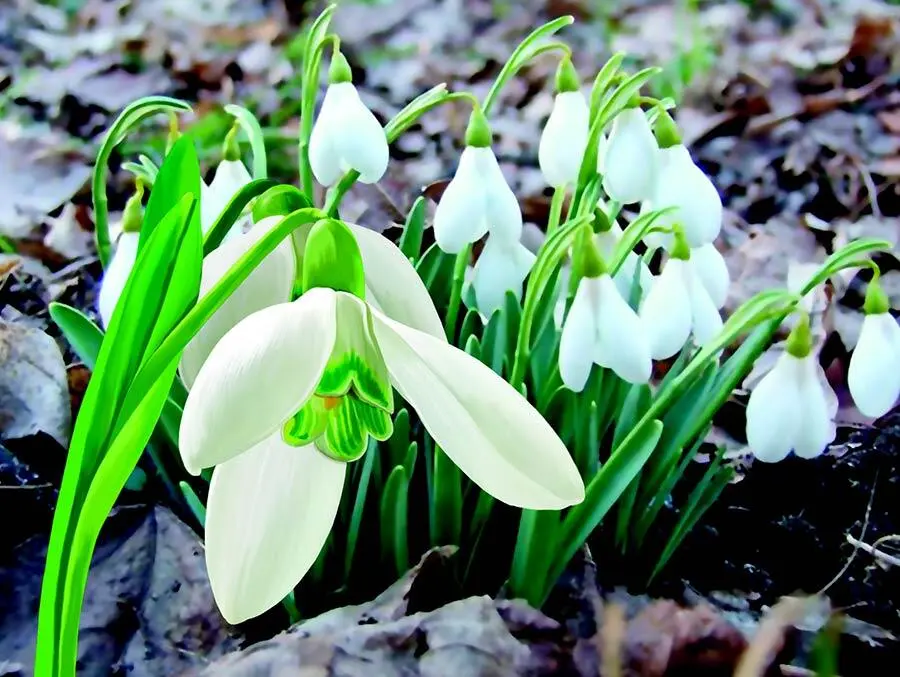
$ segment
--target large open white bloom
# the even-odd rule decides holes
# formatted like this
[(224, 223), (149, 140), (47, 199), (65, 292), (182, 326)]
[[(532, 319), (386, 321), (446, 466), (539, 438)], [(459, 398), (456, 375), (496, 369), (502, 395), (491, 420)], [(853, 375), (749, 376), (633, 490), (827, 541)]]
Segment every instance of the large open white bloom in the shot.
[(494, 154), (490, 147), (467, 146), (462, 153), (456, 174), (447, 187), (436, 209), (434, 220), (434, 237), (440, 249), (451, 254), (459, 253), (465, 246), (478, 240), (489, 232), (504, 237), (508, 241), (521, 235), (523, 224), (521, 211), (517, 199), (505, 179)]
[(669, 358), (679, 352), (692, 335), (697, 346), (703, 346), (718, 334), (723, 325), (717, 306), (707, 289), (699, 272), (701, 258), (695, 260), (692, 255), (690, 260), (673, 258), (668, 261), (640, 306), (640, 316), (648, 336), (652, 358), (657, 360)]
[(215, 466), (207, 507), (206, 556), (213, 593), (225, 618), (233, 624), (257, 615), (279, 602), (298, 583), (315, 560), (333, 524), (343, 488), (346, 463), (364, 453), (368, 434), (380, 440), (389, 436), (393, 386), (415, 411), (436, 443), (478, 486), (505, 504), (535, 509), (559, 509), (582, 501), (584, 485), (564, 445), (543, 417), (515, 390), (488, 367), (443, 340), (393, 320), (351, 294), (315, 287), (293, 302), (271, 306), (242, 320), (218, 342), (200, 371), (186, 403), (180, 431), (181, 454), (189, 472)]
[(776, 462), (785, 458), (791, 450), (804, 459), (819, 456), (835, 436), (836, 428), (833, 420), (838, 408), (837, 398), (829, 384), (814, 352), (800, 358), (786, 351), (779, 358), (772, 370), (762, 378), (751, 394), (746, 411), (746, 430), (749, 447), (756, 458), (765, 462)]
[[(207, 233), (233, 198), (252, 178), (242, 161), (238, 160), (222, 160), (217, 167), (212, 180), (208, 186), (201, 180), (201, 191), (200, 204), (202, 233)], [(248, 216), (244, 221), (240, 220), (233, 225), (227, 237), (242, 230), (249, 220)]]
[(868, 314), (864, 318), (858, 342), (851, 357), (848, 374), (848, 385), (855, 404), (864, 415), (871, 417), (881, 416), (889, 411), (900, 397), (900, 329), (895, 318), (888, 312)]
[[(670, 207), (676, 208), (656, 221), (657, 225), (664, 226), (679, 225), (683, 227), (686, 238), (691, 247), (698, 247), (711, 242), (717, 237), (721, 229), (723, 210), (721, 199), (713, 183), (693, 161), (687, 148), (681, 145), (658, 150), (657, 156), (659, 164), (656, 183), (651, 198), (643, 203), (641, 212), (664, 209)], [(667, 246), (672, 237), (654, 233), (646, 238), (648, 246)]]
[(536, 259), (535, 255), (517, 239), (509, 239), (497, 234), (493, 234), (488, 237), (474, 268), (473, 286), (478, 309), (489, 318), (497, 309), (501, 308), (507, 291), (513, 291), (518, 299), (521, 299), (524, 281), (528, 275)]
[(553, 108), (542, 133), (539, 148), (539, 166), (548, 185), (556, 188), (567, 184), (574, 185), (577, 181), (581, 164), (587, 144), (589, 132), (589, 108), (584, 96), (580, 91), (567, 91), (556, 94)]
[(608, 273), (597, 277), (585, 277), (580, 280), (570, 311), (564, 322), (559, 352), (559, 369), (564, 384), (571, 390), (579, 392), (584, 388), (593, 364), (612, 369), (621, 378), (631, 383), (645, 383), (649, 381), (652, 369), (650, 350), (641, 321), (624, 299)]
[(614, 120), (610, 136), (602, 145), (601, 151), (603, 158), (598, 152), (598, 168), (602, 167), (604, 190), (610, 198), (624, 204), (630, 204), (650, 199), (656, 186), (659, 149), (650, 124), (641, 108), (628, 108), (619, 113)]
[(119, 237), (112, 257), (102, 279), (98, 296), (98, 310), (103, 327), (108, 327), (113, 313), (136, 261), (140, 236), (140, 232), (124, 231)]
[[(359, 246), (366, 274), (366, 301), (392, 318), (438, 337), (445, 337), (442, 324), (424, 283), (399, 248), (380, 234), (354, 224), (348, 224)], [(183, 353), (179, 370), (187, 388), (191, 387), (200, 369), (216, 343), (241, 320), (258, 310), (290, 300), (294, 282), (299, 272), (290, 240), (285, 240), (270, 254), (224, 302), (190, 342)], [(201, 278), (200, 297), (204, 296), (245, 253), (280, 221), (282, 217), (274, 216), (259, 221), (249, 232), (235, 235), (204, 258)], [(294, 232), (303, 241), (313, 224), (308, 224)]]
[(328, 86), (319, 115), (315, 123), (310, 140), (309, 151), (310, 166), (318, 182), (325, 186), (330, 186), (338, 181), (346, 171), (355, 170), (360, 173), (359, 180), (363, 183), (375, 183), (381, 179), (387, 168), (389, 157), (388, 145), (384, 130), (374, 115), (363, 103), (354, 85), (350, 82), (338, 82)]

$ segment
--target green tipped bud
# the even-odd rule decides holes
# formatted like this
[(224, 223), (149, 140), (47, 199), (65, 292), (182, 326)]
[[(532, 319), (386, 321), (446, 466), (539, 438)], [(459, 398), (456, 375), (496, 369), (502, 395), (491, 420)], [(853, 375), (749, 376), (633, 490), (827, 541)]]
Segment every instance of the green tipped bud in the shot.
[(171, 149), (181, 136), (181, 133), (179, 127), (179, 121), (177, 115), (173, 112), (169, 112), (169, 128), (166, 146), (166, 154), (168, 154)]
[(602, 256), (593, 239), (593, 229), (587, 224), (578, 231), (573, 251), (573, 269), (578, 278), (597, 278), (607, 273), (607, 268)]
[(655, 122), (654, 131), (659, 147), (662, 149), (673, 147), (682, 144), (682, 138), (676, 124), (673, 119), (663, 107), (659, 105), (658, 110), (658, 115)]
[(347, 225), (335, 219), (323, 219), (314, 224), (308, 235), (303, 255), (302, 278), (302, 286), (304, 292), (317, 287), (330, 288), (336, 291), (343, 291), (354, 295), (361, 299), (365, 299), (365, 281), (363, 263), (359, 247), (355, 237)]
[(555, 84), (557, 93), (574, 92), (579, 91), (581, 84), (577, 71), (574, 66), (569, 55), (565, 55), (561, 60), (557, 69), (555, 79)]
[(875, 315), (887, 313), (890, 309), (890, 301), (888, 296), (883, 289), (877, 275), (869, 283), (867, 289), (863, 308), (866, 315)]
[(348, 83), (352, 83), (352, 72), (349, 63), (342, 53), (336, 48), (333, 53), (329, 70), (329, 84)]
[(681, 225), (676, 224), (673, 228), (673, 235), (674, 241), (670, 253), (671, 258), (678, 259), (686, 261), (690, 259), (691, 253), (690, 246), (685, 234), (684, 229)]
[(122, 232), (139, 232), (142, 225), (143, 215), (142, 200), (144, 192), (144, 183), (139, 177), (136, 181), (134, 194), (129, 198), (123, 211), (122, 228)]
[(465, 146), (483, 148), (491, 146), (492, 139), (492, 135), (489, 123), (480, 106), (476, 105), (471, 113), (465, 135)]
[(810, 353), (812, 349), (812, 338), (810, 326), (810, 319), (808, 313), (804, 312), (800, 314), (797, 322), (791, 331), (786, 341), (785, 350), (791, 355), (801, 359), (807, 357)]
[(223, 144), (223, 160), (228, 161), (239, 161), (241, 158), (241, 153), (239, 144), (237, 140), (237, 136), (240, 126), (236, 121), (227, 134)]

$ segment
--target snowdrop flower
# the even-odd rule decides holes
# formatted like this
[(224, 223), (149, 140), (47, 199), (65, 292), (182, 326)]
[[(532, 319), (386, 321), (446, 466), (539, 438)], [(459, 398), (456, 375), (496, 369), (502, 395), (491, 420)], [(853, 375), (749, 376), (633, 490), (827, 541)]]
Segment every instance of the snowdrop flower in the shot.
[(603, 189), (611, 199), (623, 204), (629, 204), (643, 201), (651, 198), (657, 183), (657, 169), (659, 149), (651, 127), (644, 112), (638, 106), (624, 110), (615, 117), (608, 140), (604, 140), (601, 150), (598, 154), (598, 170), (603, 169)]
[(563, 324), (559, 354), (560, 375), (565, 386), (575, 392), (583, 391), (593, 364), (612, 369), (621, 378), (631, 383), (647, 383), (650, 379), (652, 367), (649, 347), (641, 321), (622, 296), (608, 273), (587, 229), (576, 245), (575, 260), (582, 273), (571, 309)]
[(142, 219), (142, 211), (141, 202), (144, 190), (142, 181), (137, 180), (135, 194), (130, 197), (124, 209), (121, 227), (122, 231), (117, 240), (114, 252), (102, 279), (98, 296), (98, 311), (103, 327), (108, 328), (111, 318), (133, 268), (137, 257)]
[(523, 284), (536, 258), (534, 254), (520, 242), (519, 238), (506, 238), (498, 234), (489, 236), (475, 266), (473, 281), (473, 287), (478, 308), (486, 317), (490, 317), (497, 309), (501, 308), (507, 291), (513, 291), (518, 299), (521, 299)]
[(848, 374), (848, 385), (855, 404), (864, 415), (871, 417), (880, 417), (892, 408), (900, 397), (900, 327), (889, 311), (890, 303), (879, 282), (875, 278), (868, 286), (864, 308), (865, 315), (857, 344), (851, 357)]
[(785, 458), (792, 449), (798, 457), (812, 458), (820, 455), (835, 436), (836, 430), (833, 419), (838, 409), (837, 397), (827, 382), (824, 371), (811, 347), (808, 317), (797, 323), (788, 338), (785, 352), (780, 356), (771, 371), (762, 378), (749, 397), (746, 413), (746, 432), (750, 450), (757, 459), (764, 462), (776, 462)]
[(355, 170), (360, 173), (359, 182), (370, 184), (378, 182), (386, 172), (389, 158), (388, 144), (384, 129), (369, 109), (365, 106), (352, 82), (349, 64), (340, 52), (335, 52), (329, 71), (329, 85), (311, 135), (309, 149), (309, 163), (317, 181), (324, 186), (330, 186), (338, 181), (346, 171)]
[[(677, 129), (667, 112), (661, 111), (657, 121), (656, 131), (660, 149), (657, 154), (658, 168), (655, 186), (649, 199), (642, 204), (642, 212), (670, 208), (675, 208), (659, 219), (656, 224), (663, 226), (682, 225), (690, 247), (698, 247), (713, 241), (720, 233), (723, 211), (721, 199), (713, 183), (693, 161), (687, 148), (681, 144)], [(671, 236), (655, 234), (647, 238), (648, 246), (671, 246)]]
[(508, 242), (520, 237), (523, 226), (522, 216), (517, 199), (505, 179), (494, 154), (490, 147), (491, 133), (483, 113), (477, 108), (471, 115), (466, 135), (466, 147), (462, 153), (456, 174), (447, 187), (436, 209), (433, 227), (436, 242), (442, 251), (452, 254), (459, 253), (466, 246), (480, 239), (488, 232), (501, 236)]
[[(615, 283), (623, 299), (629, 302), (635, 275), (638, 274), (642, 297), (646, 296), (653, 282), (653, 276), (648, 266), (637, 253), (631, 251), (627, 255), (619, 269), (613, 277)], [(613, 221), (606, 230), (602, 230), (594, 235), (594, 241), (604, 259), (608, 260), (612, 257), (623, 234), (623, 229)]]
[(712, 242), (690, 250), (690, 259), (694, 270), (707, 293), (717, 309), (721, 309), (725, 304), (727, 300), (731, 281), (729, 272), (724, 258)]
[[(233, 198), (252, 178), (249, 172), (240, 158), (240, 151), (236, 137), (239, 126), (235, 125), (229, 132), (224, 143), (223, 158), (216, 168), (212, 180), (208, 186), (201, 180), (201, 192), (200, 203), (202, 232), (206, 234), (214, 224)], [(251, 219), (247, 218), (236, 222), (225, 237), (228, 238), (248, 227)]]
[(589, 132), (589, 108), (586, 100), (580, 89), (579, 77), (570, 59), (567, 55), (561, 60), (556, 76), (556, 95), (551, 113), (542, 134), (539, 146), (539, 166), (548, 185), (558, 188), (568, 184), (576, 185), (581, 164), (587, 144)]
[[(347, 224), (355, 236), (365, 268), (365, 301), (393, 319), (439, 338), (445, 338), (443, 326), (422, 280), (399, 249), (381, 234), (354, 224)], [(245, 317), (265, 308), (290, 301), (295, 281), (302, 275), (302, 266), (298, 266), (291, 243), (286, 239), (269, 255), (225, 301), (194, 337), (183, 352), (179, 372), (187, 388), (191, 388), (200, 370), (216, 343)], [(279, 222), (282, 217), (272, 216), (261, 220), (246, 233), (241, 233), (226, 241), (204, 258), (201, 277), (200, 296), (205, 295), (238, 260)], [(304, 250), (312, 223), (293, 231), (298, 251)]]
[[(652, 357), (658, 360), (668, 358), (680, 351), (691, 336), (698, 346), (702, 346), (717, 335), (723, 325), (716, 302), (727, 296), (728, 278), (720, 279), (721, 270), (704, 270), (704, 264), (711, 258), (707, 252), (700, 252), (695, 259), (695, 250), (689, 250), (684, 234), (676, 226), (675, 244), (670, 258), (640, 306), (640, 315), (648, 335)], [(703, 279), (708, 281), (716, 296), (715, 302)]]
[(532, 509), (559, 509), (582, 501), (584, 485), (566, 448), (543, 418), (521, 395), (485, 365), (441, 339), (391, 319), (362, 300), (363, 265), (351, 231), (341, 222), (326, 220), (315, 225), (308, 237), (303, 274), (304, 293), (298, 300), (269, 307), (243, 319), (215, 346), (187, 398), (180, 430), (180, 449), (186, 468), (193, 472), (215, 465), (207, 504), (206, 559), (213, 593), (225, 619), (234, 624), (258, 615), (279, 602), (305, 576), (326, 540), (339, 507), (347, 464), (363, 456), (369, 437), (386, 440), (392, 432), (393, 388), (415, 409), (427, 431), (448, 455), (476, 484), (502, 502)]

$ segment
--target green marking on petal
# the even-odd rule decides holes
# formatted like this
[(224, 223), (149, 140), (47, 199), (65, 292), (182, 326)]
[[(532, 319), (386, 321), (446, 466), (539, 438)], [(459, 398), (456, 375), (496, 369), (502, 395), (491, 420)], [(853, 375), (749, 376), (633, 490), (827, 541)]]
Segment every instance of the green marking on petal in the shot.
[(389, 414), (383, 410), (360, 401), (351, 396), (337, 398), (337, 403), (328, 413), (328, 420), (324, 435), (316, 440), (316, 446), (323, 453), (338, 461), (349, 462), (359, 459), (367, 449), (369, 436), (381, 441), (388, 439), (392, 432), (392, 422)]
[(293, 446), (304, 446), (312, 443), (318, 438), (324, 434), (328, 420), (328, 412), (324, 398), (312, 397), (283, 427), (282, 436), (285, 442)]

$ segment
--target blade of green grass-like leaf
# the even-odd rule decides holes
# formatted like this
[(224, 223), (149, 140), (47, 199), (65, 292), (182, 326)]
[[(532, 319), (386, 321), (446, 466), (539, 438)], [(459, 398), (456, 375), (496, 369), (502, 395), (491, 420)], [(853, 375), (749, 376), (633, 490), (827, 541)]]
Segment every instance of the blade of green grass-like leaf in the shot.
[(104, 333), (93, 321), (80, 311), (67, 305), (57, 302), (51, 302), (49, 306), (49, 313), (54, 322), (58, 325), (78, 356), (87, 368), (93, 371), (103, 339)]
[(432, 546), (450, 545), (459, 545), (462, 527), (462, 495), (460, 470), (439, 447), (435, 444), (433, 462), (433, 492), (432, 501), (434, 508), (433, 520), (431, 526), (431, 540)]
[(404, 466), (395, 466), (391, 472), (386, 483), (380, 506), (382, 554), (384, 561), (393, 563), (398, 576), (404, 574), (408, 566), (409, 560), (407, 534), (407, 499), (408, 479)]
[(413, 204), (407, 216), (403, 232), (399, 242), (399, 246), (404, 255), (414, 264), (418, 261), (421, 255), (421, 249), (423, 238), (425, 222), (425, 212), (426, 200), (424, 196), (419, 196)]
[(362, 469), (357, 486), (357, 491), (348, 527), (344, 563), (344, 577), (349, 578), (357, 545), (371, 477), (374, 465), (379, 452), (379, 445), (374, 439), (370, 438), (368, 448), (362, 463)]

